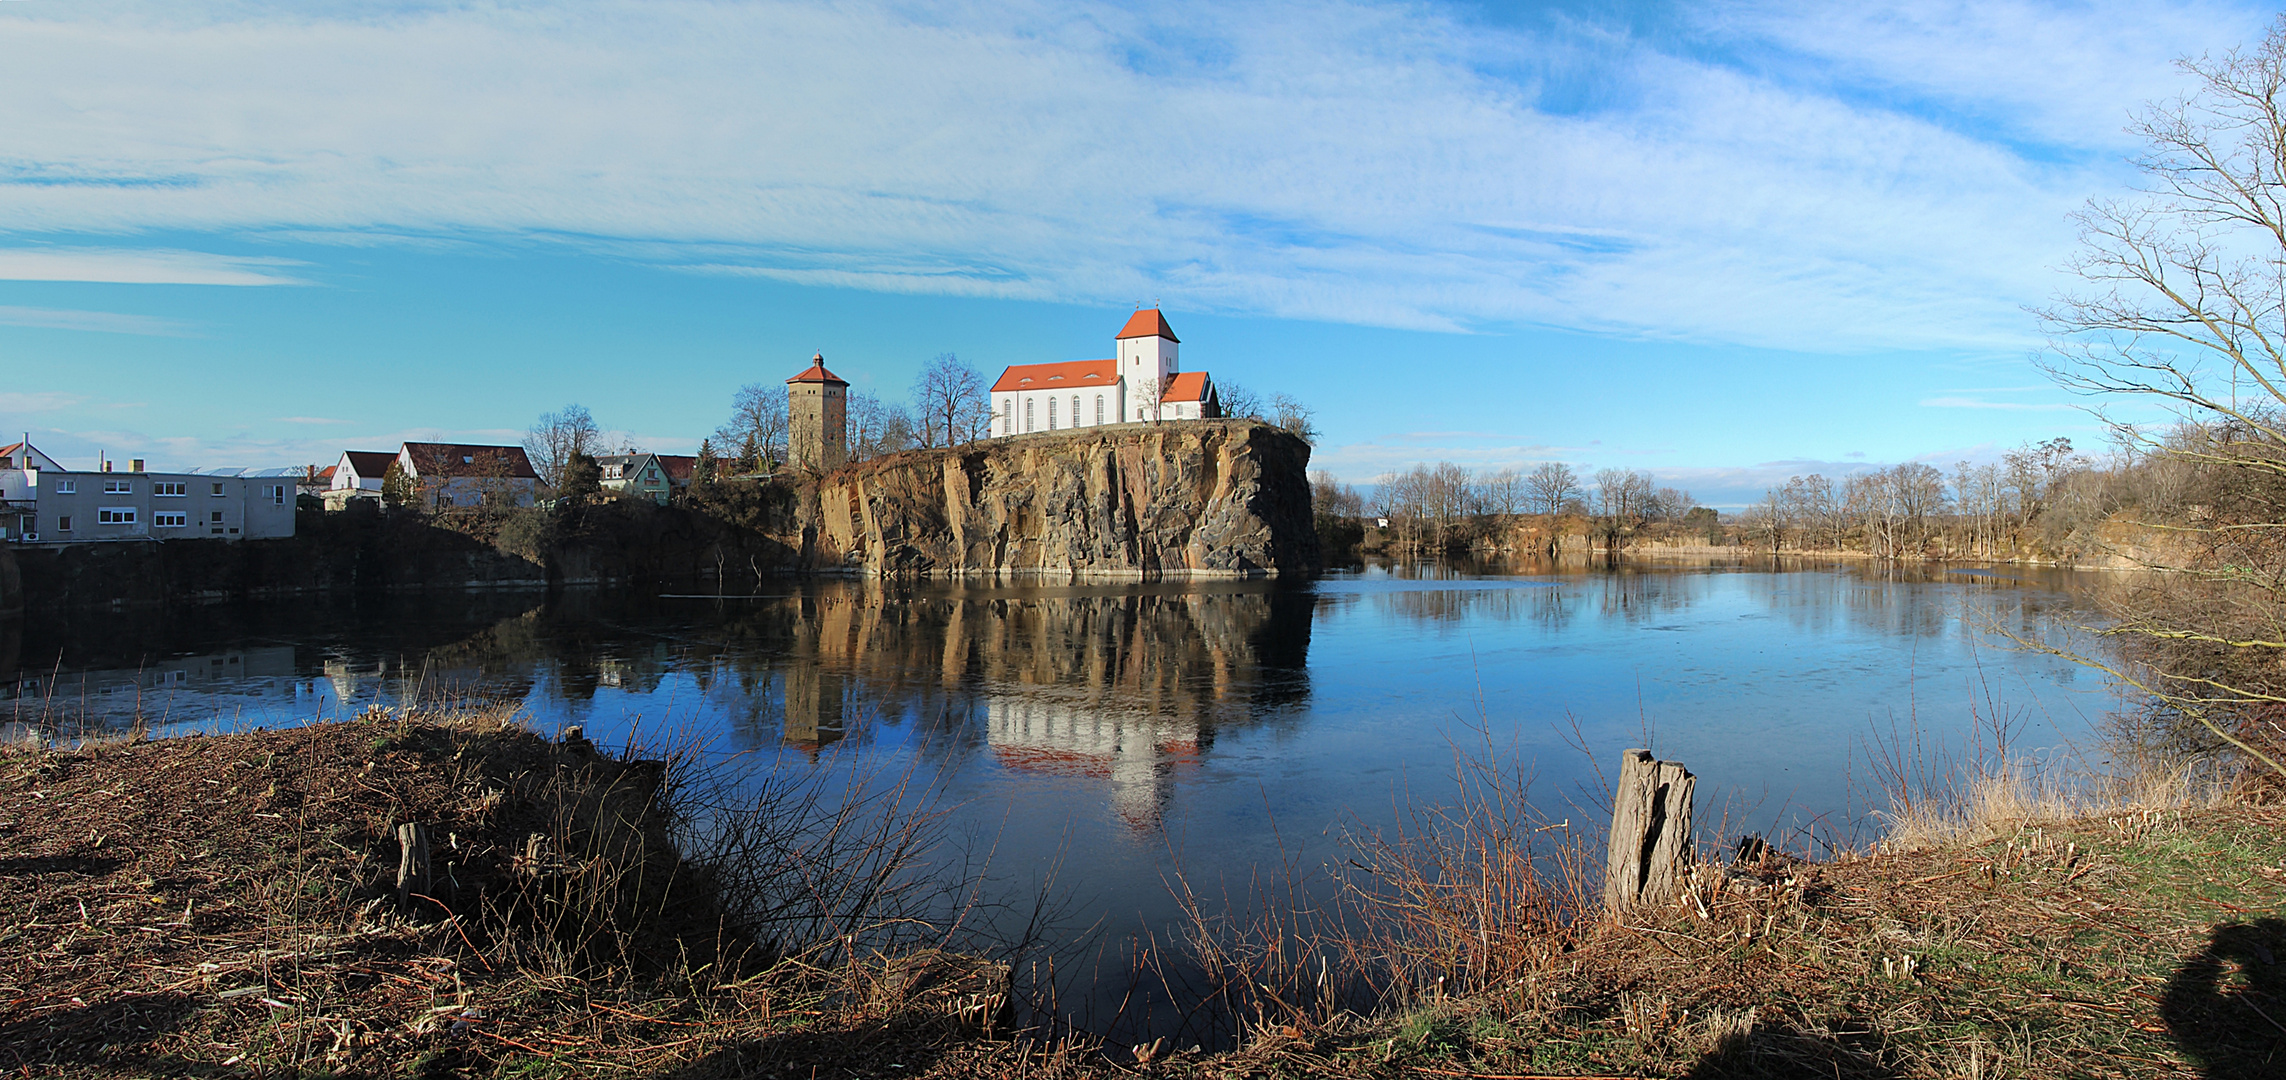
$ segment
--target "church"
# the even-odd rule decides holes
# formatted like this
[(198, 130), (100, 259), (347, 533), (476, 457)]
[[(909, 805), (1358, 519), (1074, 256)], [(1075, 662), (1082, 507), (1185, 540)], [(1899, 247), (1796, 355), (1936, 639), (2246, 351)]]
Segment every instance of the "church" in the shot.
[(1177, 338), (1158, 308), (1137, 310), (1116, 337), (1115, 358), (1009, 366), (992, 387), (991, 436), (1003, 436), (1122, 423), (1219, 418), (1220, 403), (1210, 376), (1204, 371), (1185, 372), (1180, 369)]

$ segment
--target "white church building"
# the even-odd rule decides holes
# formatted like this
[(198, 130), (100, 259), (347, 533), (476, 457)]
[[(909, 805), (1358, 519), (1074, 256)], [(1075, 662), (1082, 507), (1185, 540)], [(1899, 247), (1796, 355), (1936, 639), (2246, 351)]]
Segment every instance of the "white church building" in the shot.
[(1219, 418), (1220, 404), (1211, 378), (1205, 371), (1182, 372), (1179, 365), (1178, 340), (1158, 308), (1138, 310), (1117, 336), (1115, 358), (1010, 366), (992, 387), (992, 436), (1003, 436), (1123, 423)]

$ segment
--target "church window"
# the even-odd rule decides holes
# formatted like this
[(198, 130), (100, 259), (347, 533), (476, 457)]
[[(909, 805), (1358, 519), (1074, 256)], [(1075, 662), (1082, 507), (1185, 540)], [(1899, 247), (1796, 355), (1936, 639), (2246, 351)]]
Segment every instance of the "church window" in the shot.
[(1098, 426), (1104, 423), (1105, 411), (1105, 399), (1103, 395), (1097, 394), (1095, 400), (1095, 422)]
[(1074, 395), (1071, 400), (1071, 426), (1076, 427), (1081, 426), (1081, 399), (1078, 395)]
[(1050, 397), (1047, 402), (1047, 430), (1055, 430), (1057, 426), (1057, 399)]
[(1028, 398), (1025, 403), (1025, 431), (1028, 433), (1032, 431), (1034, 427), (1034, 401)]

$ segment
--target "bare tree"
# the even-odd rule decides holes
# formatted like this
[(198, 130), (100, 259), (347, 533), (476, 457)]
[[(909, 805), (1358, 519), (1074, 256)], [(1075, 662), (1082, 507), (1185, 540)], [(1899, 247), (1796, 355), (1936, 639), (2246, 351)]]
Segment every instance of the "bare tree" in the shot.
[(1477, 481), (1477, 501), (1482, 511), (1497, 518), (1513, 516), (1525, 512), (1529, 503), (1524, 475), (1514, 467), (1506, 467), (1483, 474)]
[(1238, 384), (1216, 380), (1216, 391), (1222, 415), (1229, 419), (1265, 420), (1262, 398), (1252, 390)]
[(1314, 412), (1296, 398), (1284, 393), (1279, 393), (1272, 396), (1270, 422), (1301, 438), (1306, 442), (1315, 442), (1318, 433), (1314, 426)]
[(938, 355), (924, 367), (916, 379), (912, 392), (914, 407), (919, 419), (914, 434), (919, 445), (924, 448), (955, 445), (975, 439), (988, 428), (991, 417), (990, 399), (984, 375), (949, 352)]
[(576, 404), (569, 404), (557, 411), (541, 415), (528, 430), (523, 442), (529, 460), (544, 485), (553, 490), (562, 484), (564, 468), (576, 455), (596, 453), (601, 448), (602, 432), (586, 408)]
[(1138, 419), (1157, 423), (1161, 418), (1161, 411), (1163, 392), (1161, 381), (1157, 379), (1141, 379), (1136, 382), (1132, 388), (1133, 399), (1136, 406)]
[(1526, 477), (1525, 482), (1535, 511), (1553, 516), (1561, 514), (1567, 504), (1582, 494), (1577, 476), (1567, 464), (1550, 461), (1539, 466)]
[(770, 464), (785, 460), (789, 423), (786, 388), (781, 385), (749, 384), (740, 388), (734, 398), (731, 416), (711, 437), (714, 445), (734, 453), (737, 468), (742, 471), (759, 471)]
[(854, 391), (847, 396), (846, 417), (849, 461), (862, 461), (915, 447), (918, 442), (913, 419), (903, 407), (884, 401), (870, 392)]
[(2286, 732), (2276, 719), (2286, 691), (2286, 546), (2278, 524), (2286, 515), (2286, 196), (2286, 16), (2258, 44), (2214, 59), (2185, 60), (2179, 65), (2197, 84), (2194, 94), (2150, 107), (2131, 128), (2148, 146), (2137, 164), (2147, 183), (2139, 198), (2093, 202), (2078, 215), (2082, 251), (2072, 267), (2087, 285), (2042, 313), (2053, 338), (2046, 368), (2061, 385), (2078, 391), (2160, 403), (2208, 437), (2159, 442), (2126, 425), (2114, 425), (2119, 438), (2148, 454), (2172, 456), (2204, 474), (2199, 511), (2169, 525), (2198, 548), (2173, 582), (2118, 592), (2105, 631), (2140, 666), (2104, 665), (2149, 695), (2156, 715), (2175, 715), (2286, 776)]

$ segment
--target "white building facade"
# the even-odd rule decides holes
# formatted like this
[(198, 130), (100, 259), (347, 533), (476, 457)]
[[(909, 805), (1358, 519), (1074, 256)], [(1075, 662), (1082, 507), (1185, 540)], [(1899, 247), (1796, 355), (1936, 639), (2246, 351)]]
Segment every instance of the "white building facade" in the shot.
[(1219, 417), (1219, 403), (1207, 372), (1181, 372), (1178, 340), (1158, 308), (1137, 311), (1116, 338), (1117, 356), (1107, 359), (1010, 366), (992, 387), (992, 436), (1006, 436), (1115, 424)]
[(123, 471), (107, 460), (91, 471), (67, 470), (28, 445), (9, 448), (7, 468), (0, 468), (0, 532), (10, 542), (47, 544), (198, 539), (242, 540), (291, 537), (294, 532), (298, 472), (287, 468), (258, 473), (240, 469), (180, 472), (149, 472), (137, 458)]

